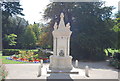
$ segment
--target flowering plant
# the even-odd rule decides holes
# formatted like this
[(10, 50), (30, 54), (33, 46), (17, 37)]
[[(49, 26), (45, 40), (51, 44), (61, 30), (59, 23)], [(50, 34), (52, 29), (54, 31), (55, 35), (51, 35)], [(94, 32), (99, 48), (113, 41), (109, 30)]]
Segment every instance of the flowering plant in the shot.
[(7, 72), (5, 65), (1, 64), (0, 67), (0, 81), (4, 81), (4, 80), (8, 74), (8, 70)]
[(49, 62), (49, 59), (46, 57), (45, 56), (43, 57), (40, 55), (36, 53), (36, 54), (30, 51), (24, 52), (26, 51), (20, 51), (18, 55), (13, 55), (10, 57), (5, 58), (7, 59), (17, 61), (24, 62), (28, 62), (39, 63), (42, 59), (43, 61), (44, 62)]

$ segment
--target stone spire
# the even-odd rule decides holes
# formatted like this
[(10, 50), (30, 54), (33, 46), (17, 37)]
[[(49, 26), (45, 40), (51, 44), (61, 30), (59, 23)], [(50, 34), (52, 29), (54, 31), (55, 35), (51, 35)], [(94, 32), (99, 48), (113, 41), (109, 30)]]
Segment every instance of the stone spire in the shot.
[(62, 13), (61, 12), (60, 18), (60, 22), (58, 28), (58, 29), (62, 29), (65, 28), (64, 18), (64, 14)]

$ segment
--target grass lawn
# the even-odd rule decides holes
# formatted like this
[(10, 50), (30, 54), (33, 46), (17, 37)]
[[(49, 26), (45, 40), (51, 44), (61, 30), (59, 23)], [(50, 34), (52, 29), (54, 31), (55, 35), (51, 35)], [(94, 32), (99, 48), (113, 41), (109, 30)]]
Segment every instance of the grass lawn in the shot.
[(2, 63), (5, 64), (26, 64), (24, 62), (20, 62), (11, 60), (6, 59), (6, 57), (10, 57), (8, 56), (2, 56)]

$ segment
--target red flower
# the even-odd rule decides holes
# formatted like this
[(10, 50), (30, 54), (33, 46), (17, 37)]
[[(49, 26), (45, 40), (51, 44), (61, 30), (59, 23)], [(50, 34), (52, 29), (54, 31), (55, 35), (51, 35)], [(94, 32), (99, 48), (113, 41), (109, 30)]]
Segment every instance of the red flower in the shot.
[(34, 62), (30, 60), (29, 62)]
[(43, 60), (48, 60), (48, 58), (43, 58)]
[(34, 60), (37, 62), (39, 62), (39, 60)]
[(23, 61), (26, 59), (21, 59)]

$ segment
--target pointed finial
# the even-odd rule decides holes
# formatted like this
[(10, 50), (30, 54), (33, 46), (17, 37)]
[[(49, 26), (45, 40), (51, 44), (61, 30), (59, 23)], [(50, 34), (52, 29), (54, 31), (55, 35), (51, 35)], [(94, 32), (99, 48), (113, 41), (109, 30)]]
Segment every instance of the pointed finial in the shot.
[(70, 23), (67, 23), (66, 26), (68, 28), (70, 28)]
[(65, 28), (64, 17), (64, 13), (61, 13), (60, 16), (60, 21), (58, 27), (58, 29), (62, 29)]
[(63, 18), (64, 18), (64, 13), (61, 13), (60, 17)]
[(54, 26), (54, 30), (58, 29), (57, 28), (57, 22), (55, 22)]

